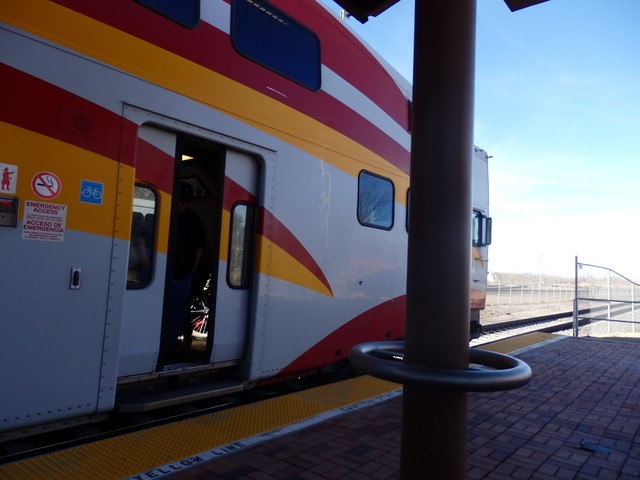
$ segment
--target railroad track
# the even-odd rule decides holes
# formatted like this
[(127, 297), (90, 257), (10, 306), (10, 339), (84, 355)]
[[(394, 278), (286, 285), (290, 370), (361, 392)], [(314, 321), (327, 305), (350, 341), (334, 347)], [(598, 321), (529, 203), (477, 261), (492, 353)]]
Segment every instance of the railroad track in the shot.
[(483, 326), (483, 333), (477, 338), (471, 340), (470, 345), (472, 347), (489, 343), (507, 338), (537, 331), (548, 332), (556, 332), (570, 329), (573, 327), (572, 310), (567, 312), (561, 312), (523, 319), (504, 322)]
[[(547, 332), (551, 333), (565, 331), (571, 331), (573, 328), (573, 311), (571, 310), (522, 319), (504, 322), (483, 326), (483, 332), (480, 337), (471, 340), (470, 346), (477, 346), (507, 338), (533, 332)], [(607, 311), (607, 306), (603, 307), (587, 308), (578, 311), (579, 325), (582, 326), (589, 323), (594, 320), (600, 320), (602, 313)], [(627, 305), (618, 305), (611, 308), (612, 315), (620, 315), (629, 311), (631, 308)]]

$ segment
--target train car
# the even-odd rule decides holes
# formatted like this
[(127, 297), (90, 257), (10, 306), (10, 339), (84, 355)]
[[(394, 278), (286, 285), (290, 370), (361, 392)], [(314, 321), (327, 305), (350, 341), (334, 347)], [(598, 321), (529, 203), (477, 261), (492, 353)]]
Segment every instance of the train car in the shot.
[[(158, 408), (185, 398), (194, 399), (246, 389), (260, 383), (321, 370), (344, 361), (351, 346), (363, 342), (404, 337), (410, 138), (410, 87), (320, 2), (275, 0), (113, 0), (105, 3), (76, 0), (5, 0), (0, 7), (0, 124), (2, 185), (0, 191), (1, 298), (0, 305), (0, 437), (97, 418), (115, 409), (128, 411)], [(486, 153), (476, 150), (474, 202), (473, 311), (484, 306), (488, 204)], [(196, 244), (198, 261), (188, 273), (192, 312), (181, 313), (186, 327), (176, 334), (173, 311), (180, 302), (176, 288), (183, 237)], [(202, 234), (184, 235), (180, 223), (183, 202), (198, 216)]]
[(489, 215), (489, 169), (488, 165), (489, 155), (483, 150), (475, 146), (472, 164), (472, 197), (473, 201), (472, 220), (472, 249), (470, 273), (471, 271), (470, 312), (470, 332), (472, 337), (478, 337), (482, 331), (480, 319), (480, 312), (485, 308), (488, 270), (488, 248), (492, 240), (492, 219)]

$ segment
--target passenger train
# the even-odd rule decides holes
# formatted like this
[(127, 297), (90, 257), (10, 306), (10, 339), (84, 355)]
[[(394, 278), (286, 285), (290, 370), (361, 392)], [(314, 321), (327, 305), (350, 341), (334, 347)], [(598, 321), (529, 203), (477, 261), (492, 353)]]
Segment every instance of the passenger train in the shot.
[[(98, 418), (114, 410), (131, 411), (158, 408), (186, 398), (203, 398), (253, 387), (258, 384), (325, 370), (344, 361), (353, 344), (404, 337), (411, 125), (411, 87), (322, 3), (312, 0), (113, 0), (105, 3), (76, 0), (5, 0), (0, 7), (0, 175), (0, 340), (0, 437)], [(170, 327), (179, 196), (182, 184), (191, 186), (190, 206), (205, 227), (206, 243), (192, 279), (191, 295), (200, 301), (199, 319), (206, 315), (207, 327), (175, 337)], [(475, 325), (484, 306), (489, 235), (487, 153), (475, 148), (474, 162), (471, 312)]]

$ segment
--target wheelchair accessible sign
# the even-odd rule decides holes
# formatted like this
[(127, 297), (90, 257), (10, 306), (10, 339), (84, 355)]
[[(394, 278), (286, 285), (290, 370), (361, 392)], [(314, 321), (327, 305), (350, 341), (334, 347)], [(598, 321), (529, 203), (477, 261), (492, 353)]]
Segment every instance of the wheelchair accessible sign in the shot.
[(103, 203), (103, 191), (104, 187), (103, 183), (96, 182), (87, 180), (81, 180), (80, 197), (80, 202), (93, 204), (100, 205)]

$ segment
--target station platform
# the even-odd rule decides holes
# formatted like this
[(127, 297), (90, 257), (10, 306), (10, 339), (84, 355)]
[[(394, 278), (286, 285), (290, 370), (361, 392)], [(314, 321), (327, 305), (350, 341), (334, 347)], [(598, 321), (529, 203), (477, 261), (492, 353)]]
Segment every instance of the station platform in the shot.
[[(31, 459), (0, 466), (0, 479), (38, 479), (110, 478), (183, 480), (318, 479), (399, 479), (402, 396), (402, 386), (366, 376), (135, 433)], [(526, 387), (503, 392), (469, 393), (466, 479), (640, 479), (640, 342), (621, 338), (605, 339), (575, 338), (536, 333), (483, 346), (488, 349), (514, 355), (528, 363), (534, 376)]]

